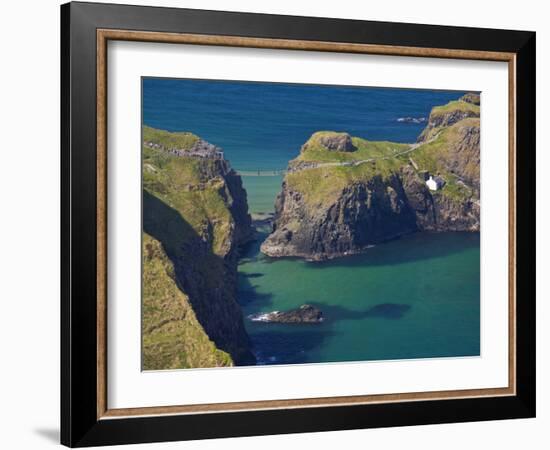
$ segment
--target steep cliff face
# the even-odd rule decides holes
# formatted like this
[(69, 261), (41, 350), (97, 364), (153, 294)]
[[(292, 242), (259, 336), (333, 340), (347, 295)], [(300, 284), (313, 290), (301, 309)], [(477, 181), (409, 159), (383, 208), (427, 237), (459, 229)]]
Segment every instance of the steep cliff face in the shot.
[(149, 235), (144, 233), (143, 244), (143, 366), (144, 370), (154, 370), (193, 367), (214, 367), (229, 366), (233, 364), (233, 360), (229, 354), (218, 349), (206, 333), (197, 318), (188, 295), (179, 288), (173, 263), (168, 257), (161, 243)]
[(309, 199), (293, 182), (284, 181), (282, 193), (278, 197), (276, 203), (276, 217), (272, 233), (262, 245), (262, 252), (271, 256), (296, 256), (312, 259), (321, 259), (360, 252), (372, 244), (412, 232), (417, 230), (415, 214), (407, 202), (401, 181), (398, 176), (392, 175), (388, 178), (375, 176), (362, 182), (353, 182), (342, 188), (335, 199), (328, 204), (319, 203), (312, 205), (308, 204)]
[[(436, 110), (436, 117), (445, 109), (446, 119), (431, 119), (423, 134), (428, 137), (413, 145), (369, 141), (332, 132), (316, 132), (302, 148), (299, 156), (291, 162), (280, 193), (276, 201), (273, 230), (261, 247), (262, 252), (272, 257), (295, 256), (318, 260), (364, 251), (368, 246), (406, 234), (421, 230), (440, 231), (479, 231), (479, 117), (461, 116), (465, 101), (461, 100)], [(435, 177), (443, 184), (437, 191), (430, 190), (426, 182), (430, 176)]]
[(417, 231), (479, 231), (480, 223), (480, 207), (479, 198), (476, 194), (474, 189), (451, 180), (451, 184), (445, 185), (441, 191), (430, 191), (420, 176), (415, 172), (413, 167), (406, 165), (401, 169), (401, 178), (406, 196), (406, 200), (411, 209), (415, 212)]
[(460, 98), (459, 100), (450, 102), (446, 105), (434, 107), (430, 114), (427, 126), (418, 138), (418, 142), (425, 142), (436, 136), (441, 129), (452, 125), (466, 118), (474, 117), (479, 118), (480, 116), (479, 95), (471, 93)]
[(252, 238), (252, 230), (245, 192), (239, 176), (232, 170), (219, 149), (188, 133), (171, 133), (145, 128), (143, 154), (143, 316), (142, 325), (144, 370), (190, 367), (210, 367), (254, 362), (240, 308), (236, 300), (238, 247)]

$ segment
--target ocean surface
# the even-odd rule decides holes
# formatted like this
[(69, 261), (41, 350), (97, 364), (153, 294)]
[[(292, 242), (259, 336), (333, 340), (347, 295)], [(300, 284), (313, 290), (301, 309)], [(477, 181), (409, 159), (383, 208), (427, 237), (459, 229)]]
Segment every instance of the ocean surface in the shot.
[(295, 308), (304, 303), (315, 305), (324, 313), (325, 322), (313, 325), (269, 324), (247, 321), (247, 329), (256, 347), (256, 355), (260, 364), (281, 364), (398, 359), (479, 355), (480, 348), (479, 259), (479, 235), (470, 233), (419, 233), (373, 247), (367, 253), (324, 262), (308, 262), (296, 259), (273, 260), (259, 253), (259, 242), (249, 246), (239, 267), (240, 302), (246, 315), (262, 312)]
[(399, 118), (409, 117), (418, 118), (428, 116), (432, 107), (459, 98), (465, 92), (345, 87), (332, 87), (313, 85), (294, 85), (290, 84), (160, 79), (144, 78), (143, 83), (143, 122), (152, 127), (173, 131), (190, 131), (223, 148), (226, 156), (237, 170), (248, 171), (285, 169), (289, 160), (297, 156), (301, 146), (316, 131), (325, 130), (342, 131), (370, 140), (389, 140), (405, 143), (413, 143), (426, 124), (397, 122)]
[[(420, 233), (374, 247), (364, 254), (318, 263), (307, 262), (297, 259), (271, 259), (259, 253), (259, 245), (270, 229), (265, 226), (258, 228), (258, 241), (247, 247), (239, 264), (239, 300), (245, 315), (276, 310), (287, 310), (308, 302), (320, 308), (326, 319), (319, 325), (292, 325), (260, 323), (244, 320), (260, 364), (281, 364), (469, 356), (480, 355), (480, 268), (479, 233)], [(299, 152), (301, 145), (317, 130), (343, 131), (370, 140), (387, 140), (406, 143), (414, 142), (426, 124), (399, 121), (400, 118), (427, 118), (432, 107), (459, 98), (465, 92), (369, 88), (194, 80), (181, 80), (145, 78), (143, 82), (143, 121), (146, 125), (171, 131), (190, 131), (223, 148), (233, 167), (242, 173), (250, 210), (252, 214), (273, 212), (274, 200), (281, 187), (282, 176), (252, 176), (247, 174), (282, 170)]]

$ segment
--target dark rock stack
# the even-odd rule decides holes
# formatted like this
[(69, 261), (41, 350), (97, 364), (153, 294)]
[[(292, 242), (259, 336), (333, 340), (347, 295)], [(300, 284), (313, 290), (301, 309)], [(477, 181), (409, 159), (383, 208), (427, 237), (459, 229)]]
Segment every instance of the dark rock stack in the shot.
[(391, 239), (417, 230), (415, 211), (409, 204), (401, 180), (398, 176), (392, 176), (388, 181), (379, 176), (375, 176), (366, 183), (354, 183), (344, 189), (337, 201), (329, 207), (312, 209), (307, 207), (300, 193), (291, 191), (283, 183), (283, 190), (276, 202), (275, 220), (272, 232), (261, 247), (263, 253), (273, 257), (288, 256), (298, 256), (313, 260), (317, 260), (357, 253), (376, 243)]
[(254, 321), (272, 323), (304, 324), (317, 324), (323, 322), (323, 314), (319, 309), (311, 305), (305, 304), (298, 308), (287, 311), (275, 311), (267, 313), (254, 314), (249, 316), (250, 320)]
[(348, 133), (334, 133), (327, 136), (320, 137), (320, 143), (326, 148), (331, 151), (348, 152), (356, 151), (356, 147), (353, 145), (351, 137)]

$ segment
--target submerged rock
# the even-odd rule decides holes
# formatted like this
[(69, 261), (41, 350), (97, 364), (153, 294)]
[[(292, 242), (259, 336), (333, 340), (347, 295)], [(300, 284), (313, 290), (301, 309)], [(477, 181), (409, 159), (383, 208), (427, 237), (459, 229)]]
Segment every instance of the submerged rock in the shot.
[(259, 322), (278, 323), (321, 323), (323, 320), (323, 314), (319, 309), (311, 305), (305, 304), (298, 308), (287, 311), (275, 311), (267, 313), (261, 313), (248, 316), (250, 320)]

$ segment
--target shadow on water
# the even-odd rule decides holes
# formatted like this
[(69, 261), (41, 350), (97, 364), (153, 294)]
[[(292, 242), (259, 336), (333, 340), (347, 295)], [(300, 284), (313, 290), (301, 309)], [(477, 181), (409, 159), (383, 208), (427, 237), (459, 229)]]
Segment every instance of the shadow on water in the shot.
[(247, 243), (240, 247), (240, 258), (239, 265), (250, 261), (251, 260), (256, 260), (264, 255), (260, 251), (260, 247), (269, 234), (269, 231), (265, 228), (256, 228), (255, 233), (254, 240)]
[(392, 303), (382, 303), (363, 310), (354, 310), (338, 305), (331, 305), (310, 303), (322, 311), (324, 320), (328, 323), (331, 323), (340, 320), (361, 320), (367, 318), (378, 318), (394, 320), (396, 319), (400, 319), (410, 311), (412, 305)]
[(271, 304), (271, 300), (274, 294), (268, 293), (260, 293), (256, 291), (256, 286), (250, 284), (242, 281), (240, 281), (240, 286), (238, 293), (238, 301), (243, 307), (255, 301), (259, 306), (261, 305), (265, 307)]
[(243, 273), (242, 276), (248, 278), (259, 278), (264, 276), (264, 274), (262, 273)]
[[(272, 304), (272, 300), (273, 294), (269, 293), (258, 293), (257, 286), (252, 283), (253, 280), (265, 276), (260, 272), (251, 272), (249, 273), (239, 270), (238, 275), (238, 301), (241, 306), (245, 306), (253, 302), (257, 304), (258, 308), (266, 308)], [(267, 233), (260, 232), (256, 231), (256, 236), (255, 240), (248, 243), (240, 248), (241, 253), (241, 257), (239, 261), (239, 266), (257, 262), (259, 258), (263, 258), (259, 250), (261, 244), (267, 236)]]
[(246, 306), (254, 302), (257, 308), (269, 308), (273, 303), (272, 299), (274, 294), (270, 293), (262, 293), (257, 290), (258, 286), (252, 283), (254, 279), (260, 278), (265, 275), (261, 273), (248, 273), (240, 271), (238, 273), (238, 290), (237, 301), (242, 306)]
[(332, 329), (332, 325), (339, 320), (359, 320), (367, 318), (379, 318), (391, 320), (401, 319), (411, 309), (411, 305), (390, 303), (383, 303), (364, 310), (358, 311), (335, 305), (317, 305), (323, 313), (324, 320), (323, 324), (289, 324), (267, 323), (252, 323), (248, 330), (253, 346), (258, 365), (287, 364), (295, 364), (313, 362), (318, 362), (311, 359), (311, 352), (321, 348), (327, 340), (336, 334)]
[(430, 232), (419, 232), (381, 243), (367, 249), (363, 253), (336, 258), (331, 260), (316, 262), (305, 262), (311, 268), (373, 266), (386, 266), (410, 263), (429, 259), (442, 258), (454, 254), (461, 253), (470, 249), (479, 249), (480, 242), (479, 233), (467, 232), (448, 232), (444, 233)]
[(322, 346), (326, 339), (334, 335), (334, 332), (326, 329), (312, 329), (315, 325), (308, 325), (308, 330), (299, 329), (301, 325), (296, 326), (288, 325), (270, 324), (266, 327), (261, 327), (267, 331), (254, 330), (250, 335), (256, 349), (270, 349), (268, 350), (257, 350), (256, 353), (257, 362), (259, 365), (307, 363), (310, 352)]
[(260, 247), (269, 234), (269, 230), (263, 228), (256, 231), (256, 239), (243, 247), (239, 264), (255, 263), (270, 264), (283, 260), (296, 261), (305, 264), (311, 268), (373, 266), (385, 266), (403, 264), (437, 258), (443, 258), (450, 255), (464, 252), (470, 249), (479, 249), (480, 243), (480, 234), (476, 232), (418, 232), (403, 236), (377, 244), (358, 254), (339, 257), (323, 261), (308, 261), (302, 258), (292, 257), (274, 258), (261, 254)]

